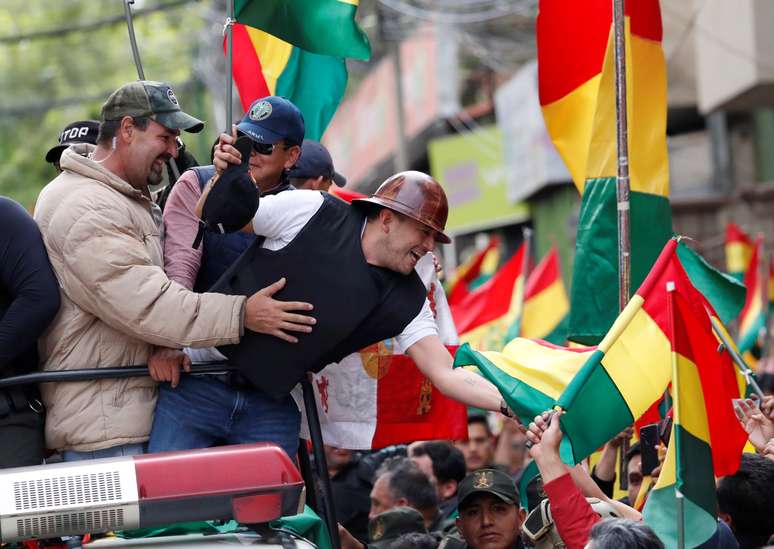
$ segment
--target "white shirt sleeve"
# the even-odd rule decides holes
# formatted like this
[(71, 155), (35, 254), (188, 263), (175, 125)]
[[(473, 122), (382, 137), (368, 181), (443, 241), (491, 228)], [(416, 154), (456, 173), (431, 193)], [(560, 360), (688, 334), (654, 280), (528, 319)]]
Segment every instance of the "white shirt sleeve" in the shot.
[(433, 335), (438, 335), (438, 329), (429, 302), (426, 298), (424, 304), (419, 313), (404, 329), (396, 338), (400, 350), (405, 353), (407, 349), (420, 340), (425, 337)]
[(258, 208), (252, 223), (255, 234), (266, 238), (263, 247), (273, 250), (281, 249), (290, 243), (298, 234), (323, 204), (323, 195), (320, 191), (300, 190), (292, 190), (273, 195), (261, 197)]

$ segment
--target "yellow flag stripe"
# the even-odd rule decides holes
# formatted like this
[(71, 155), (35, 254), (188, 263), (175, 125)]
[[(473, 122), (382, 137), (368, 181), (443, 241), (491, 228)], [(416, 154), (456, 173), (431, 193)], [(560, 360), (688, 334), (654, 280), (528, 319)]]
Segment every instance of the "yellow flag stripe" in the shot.
[(569, 312), (569, 304), (563, 283), (559, 279), (539, 293), (528, 300), (524, 303), (523, 318), (521, 326), (521, 336), (527, 338), (542, 338), (549, 334)]
[[(640, 417), (653, 403), (668, 384), (672, 374), (671, 361), (671, 346), (669, 340), (660, 328), (644, 309), (638, 307), (631, 316), (625, 330), (609, 345), (602, 360), (602, 364), (613, 382), (625, 400), (634, 418)], [(628, 305), (618, 319), (630, 312)], [(617, 320), (610, 332), (615, 331)], [(601, 346), (606, 343), (607, 337)]]
[[(613, 177), (617, 172), (614, 47), (611, 28), (602, 72), (556, 102), (543, 106), (543, 114), (549, 133), (568, 167), (578, 190), (582, 195), (586, 179)], [(628, 16), (626, 22), (627, 86), (631, 190), (663, 196), (669, 196), (669, 179), (666, 140), (666, 67), (661, 43), (630, 34)]]
[(554, 399), (558, 399), (570, 381), (585, 363), (594, 351), (578, 352), (569, 351), (559, 348), (548, 347), (531, 340), (522, 338), (517, 338), (508, 343), (502, 353), (496, 352), (481, 352), (485, 357), (505, 373), (510, 376), (524, 382), (533, 388)]
[(260, 60), (263, 71), (264, 78), (271, 94), (275, 94), (277, 82), (278, 78), (285, 69), (293, 49), (292, 45), (261, 30), (248, 26), (246, 29)]

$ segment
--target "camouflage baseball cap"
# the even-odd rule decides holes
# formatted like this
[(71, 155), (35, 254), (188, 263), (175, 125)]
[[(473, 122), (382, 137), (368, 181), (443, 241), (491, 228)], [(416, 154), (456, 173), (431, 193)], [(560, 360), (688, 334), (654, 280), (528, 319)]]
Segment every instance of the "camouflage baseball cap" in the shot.
[(424, 523), (423, 516), (416, 510), (409, 507), (401, 506), (386, 511), (370, 519), (368, 527), (369, 547), (373, 547), (377, 549), (383, 549), (389, 546), (392, 542), (403, 534), (412, 533), (427, 533)]
[(156, 81), (134, 81), (124, 85), (111, 94), (102, 107), (102, 121), (114, 121), (122, 119), (124, 116), (147, 117), (168, 128), (196, 133), (203, 129), (204, 123), (200, 120), (182, 111), (174, 93), (168, 84)]
[(514, 482), (509, 475), (501, 471), (494, 469), (479, 469), (467, 475), (460, 483), (458, 487), (458, 508), (462, 508), (465, 501), (474, 495), (483, 493), (492, 494), (508, 504), (516, 504), (519, 498)]

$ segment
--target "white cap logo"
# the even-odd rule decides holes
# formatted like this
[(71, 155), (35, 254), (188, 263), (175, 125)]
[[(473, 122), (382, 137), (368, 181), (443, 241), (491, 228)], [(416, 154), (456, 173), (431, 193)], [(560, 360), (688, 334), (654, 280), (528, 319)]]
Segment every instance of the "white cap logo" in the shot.
[(267, 101), (260, 101), (251, 108), (249, 115), (249, 119), (256, 121), (261, 121), (267, 119), (272, 113), (272, 105)]
[(169, 88), (166, 93), (168, 98), (171, 103), (177, 106), (179, 106), (178, 100), (177, 99), (171, 88)]

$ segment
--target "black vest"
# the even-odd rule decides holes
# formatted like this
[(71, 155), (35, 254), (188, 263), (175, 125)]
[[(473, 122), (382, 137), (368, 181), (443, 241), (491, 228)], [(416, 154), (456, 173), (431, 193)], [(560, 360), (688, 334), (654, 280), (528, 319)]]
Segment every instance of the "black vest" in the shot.
[(362, 252), (361, 233), (365, 219), (363, 212), (324, 192), (324, 203), (295, 238), (284, 248), (274, 251), (260, 247), (261, 240), (256, 241), (223, 276), (211, 290), (234, 295), (250, 295), (283, 277), (287, 279), (286, 287), (274, 297), (286, 301), (305, 301), (315, 305), (311, 315), (318, 319), (310, 334), (298, 334), (299, 343), (288, 343), (278, 338), (246, 330), (239, 344), (218, 347), (247, 380), (264, 392), (277, 397), (287, 394), (307, 371), (318, 371), (327, 365), (376, 342), (398, 335), (422, 309), (426, 295), (425, 288), (416, 272), (406, 275), (368, 264)]

